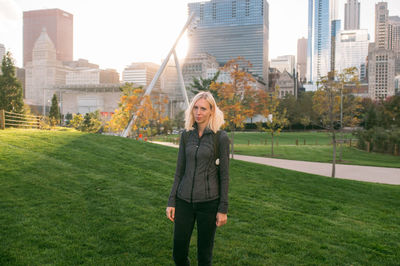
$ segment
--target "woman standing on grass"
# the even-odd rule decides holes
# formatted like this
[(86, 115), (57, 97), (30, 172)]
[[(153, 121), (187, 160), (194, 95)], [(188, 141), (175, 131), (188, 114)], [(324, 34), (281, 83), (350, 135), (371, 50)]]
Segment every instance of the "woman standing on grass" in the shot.
[(173, 257), (176, 265), (191, 265), (188, 256), (191, 235), (196, 221), (198, 234), (197, 244), (198, 248), (198, 265), (212, 265), (212, 253), (216, 228), (227, 223), (229, 170), (229, 139), (225, 131), (218, 131), (224, 122), (223, 113), (217, 106), (211, 92), (200, 92), (193, 99), (185, 114), (185, 131), (181, 134), (177, 164), (175, 176), (166, 211), (167, 218), (174, 222)]

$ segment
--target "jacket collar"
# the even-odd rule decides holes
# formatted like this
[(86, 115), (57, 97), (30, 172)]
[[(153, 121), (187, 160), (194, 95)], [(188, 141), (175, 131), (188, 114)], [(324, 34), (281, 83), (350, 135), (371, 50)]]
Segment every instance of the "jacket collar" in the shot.
[[(210, 134), (214, 132), (207, 126), (204, 130), (203, 135)], [(197, 123), (194, 123), (193, 127), (198, 134), (198, 127)]]

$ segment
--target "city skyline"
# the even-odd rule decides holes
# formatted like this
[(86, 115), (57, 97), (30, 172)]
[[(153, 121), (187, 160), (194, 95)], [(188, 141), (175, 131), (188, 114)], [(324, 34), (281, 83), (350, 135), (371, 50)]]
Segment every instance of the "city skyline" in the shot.
[[(89, 1), (41, 0), (34, 1), (22, 0), (2, 0), (0, 8), (0, 41), (14, 56), (17, 66), (22, 66), (22, 11), (52, 8), (59, 8), (74, 15), (74, 60), (81, 58), (88, 59), (91, 63), (99, 64), (101, 68), (114, 68), (121, 74), (124, 67), (129, 65), (133, 62), (142, 62), (147, 61), (159, 64), (164, 59), (187, 19), (187, 4), (200, 1), (188, 0), (161, 1), (157, 0), (123, 2), (119, 0), (112, 1), (114, 6), (110, 6), (108, 1), (96, 1), (96, 8), (92, 10), (93, 6)], [(270, 14), (270, 38), (269, 59), (284, 55), (296, 55), (297, 45), (297, 40), (307, 35), (308, 0), (290, 0), (291, 4), (287, 5), (287, 1), (269, 0)], [(361, 0), (361, 10), (360, 29), (367, 29), (370, 36), (370, 41), (374, 42), (374, 11), (376, 0)], [(400, 15), (400, 0), (387, 0), (391, 16)], [(183, 38), (177, 50), (179, 58), (186, 56), (188, 42), (186, 38)], [(342, 21), (342, 30), (344, 22), (344, 4), (347, 0), (339, 0), (339, 17)], [(295, 18), (288, 22), (287, 18)], [(291, 9), (287, 9), (288, 5)]]

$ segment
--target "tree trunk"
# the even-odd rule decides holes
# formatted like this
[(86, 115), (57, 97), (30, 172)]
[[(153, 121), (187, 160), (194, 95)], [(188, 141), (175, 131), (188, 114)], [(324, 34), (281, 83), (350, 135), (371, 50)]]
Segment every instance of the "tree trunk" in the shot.
[(335, 131), (333, 128), (332, 133), (332, 138), (333, 148), (333, 152), (332, 169), (332, 175), (331, 177), (335, 178), (335, 174), (336, 158), (336, 138)]
[(271, 132), (271, 157), (274, 157), (274, 134), (275, 133)]

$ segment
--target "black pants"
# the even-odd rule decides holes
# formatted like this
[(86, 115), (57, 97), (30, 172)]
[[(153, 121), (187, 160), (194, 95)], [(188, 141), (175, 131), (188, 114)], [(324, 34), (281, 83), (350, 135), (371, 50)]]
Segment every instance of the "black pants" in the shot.
[(198, 233), (197, 246), (198, 264), (199, 266), (208, 265), (212, 265), (212, 253), (214, 242), (214, 238), (216, 230), (216, 217), (219, 201), (218, 199), (212, 201), (197, 203), (189, 203), (178, 198), (176, 200), (174, 228), (174, 238), (173, 257), (176, 265), (191, 265), (188, 257), (190, 240), (194, 226), (195, 221), (197, 221), (197, 229)]

